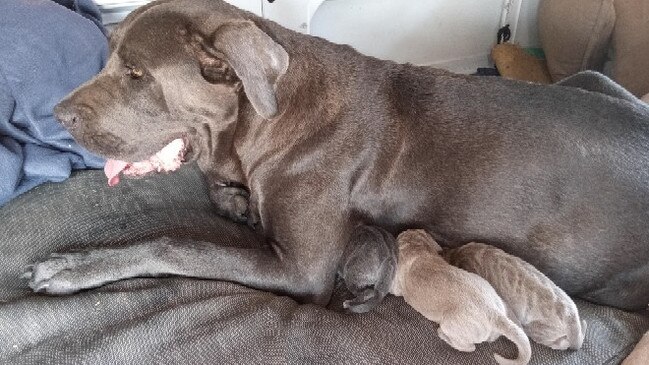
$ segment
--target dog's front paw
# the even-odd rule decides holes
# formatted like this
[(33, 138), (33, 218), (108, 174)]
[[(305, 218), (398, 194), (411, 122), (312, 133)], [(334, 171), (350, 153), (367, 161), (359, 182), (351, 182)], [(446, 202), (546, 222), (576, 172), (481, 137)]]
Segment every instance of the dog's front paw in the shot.
[(27, 266), (27, 267), (22, 277), (29, 280), (28, 284), (30, 288), (36, 292), (43, 292), (60, 295), (69, 294), (85, 289), (101, 285), (103, 282), (93, 271), (90, 254), (86, 252), (79, 253), (53, 254), (46, 260)]
[(248, 223), (249, 219), (249, 200), (250, 194), (245, 188), (238, 186), (226, 186), (216, 184), (210, 188), (210, 197), (216, 209), (218, 214), (238, 223)]

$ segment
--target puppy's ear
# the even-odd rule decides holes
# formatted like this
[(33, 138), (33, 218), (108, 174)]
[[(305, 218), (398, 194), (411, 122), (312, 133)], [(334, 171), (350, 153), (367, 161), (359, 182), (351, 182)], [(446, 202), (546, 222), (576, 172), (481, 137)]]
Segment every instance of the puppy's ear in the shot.
[(289, 56), (282, 46), (276, 42), (253, 23), (249, 21), (243, 21), (234, 23), (227, 23), (219, 27), (214, 34), (212, 42), (215, 49), (224, 56), (225, 60), (230, 64), (237, 76), (241, 81), (247, 97), (259, 115), (266, 119), (270, 119), (278, 114), (278, 108), (275, 90), (276, 84), (280, 77), (286, 73), (289, 63)]

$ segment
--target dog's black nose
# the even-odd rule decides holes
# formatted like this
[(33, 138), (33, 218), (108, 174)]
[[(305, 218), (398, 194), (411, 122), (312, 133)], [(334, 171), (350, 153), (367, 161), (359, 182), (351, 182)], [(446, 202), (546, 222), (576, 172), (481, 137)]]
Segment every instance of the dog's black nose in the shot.
[(54, 114), (55, 118), (61, 122), (67, 129), (73, 129), (77, 123), (79, 119), (78, 113), (75, 108), (66, 101), (62, 101), (54, 107)]

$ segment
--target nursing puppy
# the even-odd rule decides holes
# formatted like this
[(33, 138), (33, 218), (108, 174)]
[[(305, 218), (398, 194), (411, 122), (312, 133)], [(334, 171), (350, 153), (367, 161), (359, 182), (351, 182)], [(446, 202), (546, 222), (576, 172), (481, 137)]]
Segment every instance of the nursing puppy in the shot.
[(360, 225), (357, 229), (344, 251), (338, 273), (348, 289), (355, 297), (342, 303), (346, 310), (355, 313), (363, 313), (369, 311), (378, 305), (389, 291), (394, 277), (397, 263), (396, 241), (393, 235), (383, 229)]
[(529, 341), (523, 330), (507, 317), (507, 309), (502, 300), (487, 281), (477, 275), (449, 265), (439, 254), (441, 248), (424, 230), (409, 230), (400, 234), (397, 239), (398, 249), (398, 266), (391, 290), (392, 294), (404, 297), (405, 301), (428, 319), (439, 323), (438, 333), (440, 338), (459, 351), (474, 352), (476, 343), (495, 340), (502, 334), (518, 346), (518, 358), (510, 360), (494, 353), (495, 360), (500, 364), (527, 364), (531, 356), (531, 349)]
[(541, 272), (526, 262), (495, 247), (480, 243), (473, 242), (443, 254), (449, 263), (480, 276), (488, 281), (516, 317), (527, 335), (536, 342), (557, 350), (578, 349), (583, 345), (585, 326), (585, 322), (581, 322), (576, 305), (570, 297)]

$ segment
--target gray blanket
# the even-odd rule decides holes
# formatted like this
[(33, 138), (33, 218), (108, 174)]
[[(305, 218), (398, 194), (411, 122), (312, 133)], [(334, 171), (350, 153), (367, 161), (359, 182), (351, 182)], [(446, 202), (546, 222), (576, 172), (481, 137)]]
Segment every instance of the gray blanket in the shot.
[(99, 12), (91, 0), (57, 0), (68, 8), (49, 0), (2, 0), (0, 4), (0, 206), (16, 196), (46, 181), (62, 181), (70, 175), (72, 169), (98, 168), (103, 166), (103, 160), (91, 154), (77, 144), (66, 130), (54, 119), (52, 110), (55, 104), (73, 89), (93, 76), (103, 67), (107, 53), (107, 42), (100, 25)]
[[(246, 228), (221, 220), (213, 213), (202, 178), (191, 165), (174, 174), (138, 180), (125, 180), (118, 187), (108, 188), (101, 171), (85, 171), (76, 173), (64, 183), (42, 185), (12, 201), (0, 211), (0, 364), (177, 364), (230, 363), (355, 364), (366, 363), (425, 364), (495, 364), (492, 355), (495, 350), (507, 356), (515, 356), (514, 345), (501, 338), (493, 344), (481, 344), (474, 353), (458, 353), (436, 337), (436, 327), (405, 304), (402, 299), (390, 296), (374, 311), (363, 315), (347, 315), (338, 311), (344, 291), (340, 290), (328, 308), (299, 304), (289, 298), (247, 288), (233, 283), (173, 277), (129, 280), (71, 296), (54, 297), (30, 293), (19, 276), (24, 266), (53, 252), (87, 247), (121, 245), (144, 238), (164, 235), (187, 236), (227, 245), (235, 245), (238, 230)], [(617, 364), (630, 352), (634, 344), (649, 327), (649, 316), (645, 313), (629, 313), (578, 301), (578, 306), (588, 325), (584, 347), (579, 351), (556, 351), (533, 345), (532, 364)]]

